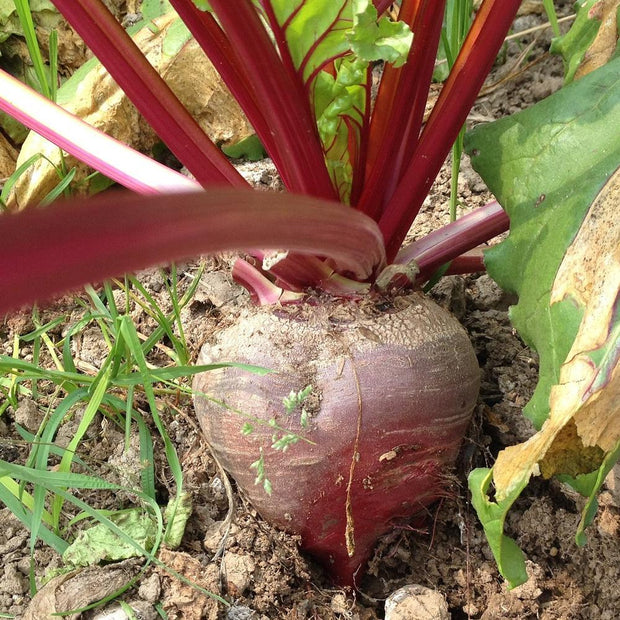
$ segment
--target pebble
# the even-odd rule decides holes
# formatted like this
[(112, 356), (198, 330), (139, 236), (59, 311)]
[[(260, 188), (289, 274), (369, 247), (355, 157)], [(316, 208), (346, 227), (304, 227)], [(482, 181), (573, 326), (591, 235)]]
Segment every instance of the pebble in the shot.
[(450, 615), (447, 603), (443, 595), (436, 591), (417, 584), (412, 584), (403, 587), (391, 594), (385, 602), (385, 620), (450, 620)]
[(154, 573), (142, 581), (138, 593), (140, 598), (151, 603), (155, 603), (159, 600), (161, 593), (161, 583), (158, 573)]
[(238, 605), (234, 605), (228, 609), (226, 616), (226, 620), (253, 620), (256, 616), (255, 612), (250, 608), (246, 606)]
[(44, 416), (38, 409), (36, 403), (30, 399), (23, 399), (20, 403), (15, 412), (15, 422), (16, 422), (26, 429), (33, 432), (37, 431)]
[(605, 487), (609, 492), (611, 498), (611, 502), (614, 507), (619, 508), (620, 506), (620, 463), (615, 465), (608, 475), (605, 480)]

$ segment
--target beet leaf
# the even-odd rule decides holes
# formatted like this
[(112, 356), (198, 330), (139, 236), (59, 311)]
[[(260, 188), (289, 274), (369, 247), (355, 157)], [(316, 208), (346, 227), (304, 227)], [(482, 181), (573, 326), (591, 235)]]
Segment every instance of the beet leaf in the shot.
[(511, 320), (523, 338), (540, 354), (540, 381), (524, 412), (540, 431), (526, 443), (503, 450), (491, 472), (496, 494), (494, 503), (486, 497), (490, 481), (488, 469), (472, 475), (471, 486), (479, 512), (502, 572), (513, 586), (523, 581), (524, 569), (509, 565), (517, 556), (505, 550), (512, 547), (501, 534), (503, 515), (533, 475), (560, 476), (590, 497), (578, 535), (578, 543), (583, 541), (582, 529), (593, 516), (591, 508), (595, 494), (620, 451), (620, 424), (617, 416), (620, 391), (618, 361), (620, 354), (620, 222), (617, 211), (620, 189), (620, 138), (620, 57), (523, 112), (475, 129), (467, 138), (467, 149), (475, 166), (511, 217), (511, 231), (508, 239), (485, 255), (489, 272), (502, 287), (519, 295), (519, 303), (511, 308)]

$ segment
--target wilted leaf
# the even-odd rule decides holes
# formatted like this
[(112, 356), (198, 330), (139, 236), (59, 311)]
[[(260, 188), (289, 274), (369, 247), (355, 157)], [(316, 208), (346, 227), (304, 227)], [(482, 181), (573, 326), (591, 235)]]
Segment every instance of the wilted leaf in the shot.
[[(14, 0), (0, 0), (0, 42), (4, 41), (13, 34), (21, 34), (23, 33), (16, 10)], [(49, 25), (56, 26), (59, 19), (58, 11), (50, 0), (29, 0), (29, 7), (34, 17), (38, 24), (42, 22), (44, 26)]]
[(4, 136), (0, 132), (0, 178), (8, 178), (15, 170), (16, 166), (17, 152)]
[(507, 448), (499, 454), (493, 471), (498, 498), (503, 498), (521, 479), (539, 471), (547, 478), (560, 472), (574, 476), (593, 471), (601, 465), (605, 452), (611, 451), (620, 439), (620, 418), (617, 414), (620, 403), (620, 375), (617, 362), (620, 351), (620, 327), (618, 303), (620, 288), (620, 219), (616, 216), (620, 199), (620, 173), (616, 172), (593, 203), (559, 267), (551, 291), (550, 304), (570, 303), (580, 310), (582, 318), (572, 346), (560, 368), (559, 381), (551, 388), (549, 417), (539, 433), (524, 444)]
[(511, 309), (511, 319), (526, 342), (540, 353), (540, 380), (534, 395), (524, 412), (539, 429), (548, 416), (550, 387), (559, 382), (560, 365), (568, 357), (584, 313), (571, 302), (551, 303), (551, 292), (558, 270), (590, 207), (620, 163), (620, 139), (616, 128), (620, 126), (620, 59), (616, 59), (603, 68), (567, 87), (526, 111), (494, 123), (477, 128), (467, 136), (466, 146), (473, 163), (509, 214), (511, 221), (511, 234), (507, 241), (487, 252), (486, 261), (491, 275), (506, 289), (519, 294), (519, 303)]
[(472, 157), (472, 162), (511, 217), (511, 231), (508, 239), (485, 255), (489, 272), (503, 287), (520, 295), (518, 305), (511, 308), (511, 319), (521, 336), (540, 353), (540, 380), (533, 397), (524, 412), (541, 431), (524, 444), (508, 448), (500, 454), (492, 471), (497, 504), (507, 509), (506, 503), (533, 475), (567, 474), (573, 478), (609, 465), (605, 456), (613, 452), (620, 437), (618, 410), (620, 382), (617, 366), (620, 351), (619, 298), (620, 282), (620, 221), (617, 216), (620, 193), (620, 134), (616, 128), (620, 126), (620, 59), (615, 60), (528, 110), (477, 129), (469, 134), (466, 146)]
[(83, 570), (73, 571), (53, 578), (40, 589), (29, 604), (21, 620), (40, 620), (63, 617), (69, 620), (75, 620), (80, 617), (80, 613), (65, 615), (70, 610), (79, 609), (113, 594), (123, 588), (135, 575), (138, 567), (134, 560), (101, 567), (90, 567)]
[(190, 493), (184, 491), (179, 499), (172, 498), (169, 502), (164, 513), (164, 518), (167, 525), (167, 529), (164, 538), (164, 542), (168, 547), (173, 549), (179, 546), (185, 531), (186, 524), (192, 512), (192, 499)]
[[(96, 564), (101, 561), (115, 561), (129, 558), (139, 555), (136, 547), (113, 532), (105, 524), (97, 524), (79, 533), (75, 540), (64, 552), (62, 558), (65, 563), (74, 566), (88, 566)], [(156, 537), (156, 530), (157, 526), (153, 518), (140, 509), (132, 509), (109, 517), (131, 540), (146, 550), (150, 550)]]
[(597, 33), (592, 43), (585, 52), (582, 60), (575, 74), (575, 79), (578, 79), (607, 63), (612, 57), (616, 49), (618, 41), (618, 10), (620, 6), (620, 0), (601, 0), (595, 4), (590, 12), (591, 19), (600, 20), (600, 25)]

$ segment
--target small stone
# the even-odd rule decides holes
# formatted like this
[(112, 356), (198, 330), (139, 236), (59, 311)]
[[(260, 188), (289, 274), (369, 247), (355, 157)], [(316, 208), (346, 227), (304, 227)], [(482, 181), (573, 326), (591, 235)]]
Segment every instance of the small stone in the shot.
[(411, 584), (403, 587), (391, 594), (385, 602), (385, 620), (450, 620), (450, 615), (447, 603), (443, 595), (436, 591), (417, 584)]
[(117, 604), (105, 609), (94, 617), (93, 620), (131, 620), (131, 618), (136, 618), (139, 620), (156, 620), (159, 616), (155, 608), (144, 601), (133, 601), (128, 604), (133, 613), (133, 616)]
[(43, 414), (38, 409), (35, 401), (28, 399), (24, 399), (20, 403), (15, 412), (15, 422), (19, 424), (26, 429), (30, 431), (37, 431), (43, 418)]
[(459, 569), (455, 574), (454, 577), (454, 581), (462, 588), (466, 588), (467, 586), (467, 578), (463, 569)]
[(222, 562), (222, 568), (229, 594), (236, 597), (241, 596), (248, 588), (251, 582), (255, 568), (255, 563), (251, 556), (229, 553), (224, 555)]
[(234, 605), (228, 609), (226, 616), (226, 620), (253, 620), (256, 616), (255, 612), (250, 608), (246, 606), (240, 605)]
[(522, 14), (521, 16), (515, 19), (513, 23), (512, 28), (515, 33), (518, 33), (522, 31), (528, 30), (534, 27), (538, 24), (537, 17), (533, 14)]
[(153, 573), (141, 583), (138, 592), (138, 594), (142, 599), (151, 603), (155, 603), (159, 600), (161, 593), (161, 584), (159, 576), (157, 573)]

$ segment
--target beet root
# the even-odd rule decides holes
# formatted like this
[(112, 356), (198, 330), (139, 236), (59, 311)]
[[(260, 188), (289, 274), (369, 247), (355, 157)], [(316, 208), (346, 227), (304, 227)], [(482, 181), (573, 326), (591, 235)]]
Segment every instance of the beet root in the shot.
[[(336, 583), (351, 586), (360, 575), (378, 538), (398, 523), (412, 518), (445, 493), (445, 482), (469, 422), (479, 389), (479, 371), (475, 354), (464, 330), (453, 317), (419, 293), (387, 302), (357, 304), (344, 301), (278, 308), (252, 308), (234, 324), (220, 331), (204, 346), (198, 363), (233, 361), (262, 366), (276, 371), (262, 376), (232, 367), (199, 374), (194, 381), (195, 406), (203, 431), (214, 453), (264, 519), (301, 537), (303, 548), (323, 563)], [(274, 419), (281, 426), (301, 434), (314, 443), (299, 441), (284, 452), (271, 449), (275, 429), (267, 423)], [(302, 405), (309, 417), (306, 429), (301, 426), (299, 409), (287, 415), (282, 399), (311, 385), (313, 390)], [(272, 486), (271, 496), (255, 481), (256, 471), (249, 466), (258, 459), (262, 446), (265, 474)], [(248, 421), (255, 429), (247, 436), (240, 431)]]

